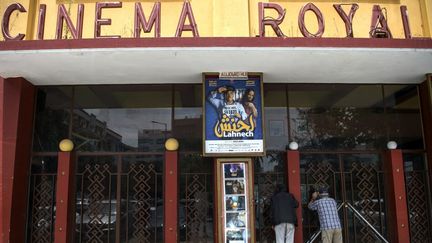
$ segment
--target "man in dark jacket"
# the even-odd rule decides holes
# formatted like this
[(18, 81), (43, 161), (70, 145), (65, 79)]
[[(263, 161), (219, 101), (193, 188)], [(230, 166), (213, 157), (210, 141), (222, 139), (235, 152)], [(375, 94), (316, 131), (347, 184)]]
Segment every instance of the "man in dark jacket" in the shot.
[(294, 236), (295, 226), (297, 225), (296, 208), (298, 208), (299, 204), (292, 194), (287, 192), (286, 187), (279, 183), (276, 187), (276, 191), (271, 200), (271, 204), (272, 222), (276, 237), (276, 243), (294, 243)]

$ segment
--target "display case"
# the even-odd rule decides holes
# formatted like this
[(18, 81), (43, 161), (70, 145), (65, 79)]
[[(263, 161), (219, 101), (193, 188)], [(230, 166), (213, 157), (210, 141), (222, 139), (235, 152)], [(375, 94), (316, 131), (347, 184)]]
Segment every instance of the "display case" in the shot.
[(233, 243), (245, 243), (254, 242), (254, 221), (253, 198), (253, 192), (252, 188), (253, 184), (252, 171), (252, 163), (251, 159), (231, 158), (233, 159), (217, 159), (217, 186), (218, 218), (218, 242)]

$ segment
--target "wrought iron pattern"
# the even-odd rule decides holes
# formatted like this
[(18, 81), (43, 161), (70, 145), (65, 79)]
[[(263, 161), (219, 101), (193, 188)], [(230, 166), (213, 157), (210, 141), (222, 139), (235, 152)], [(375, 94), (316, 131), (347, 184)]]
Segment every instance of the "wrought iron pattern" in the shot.
[(428, 205), (428, 198), (429, 193), (427, 187), (427, 179), (426, 175), (424, 171), (413, 171), (405, 173), (406, 183), (408, 202), (409, 214), (410, 226), (411, 242), (432, 242), (432, 238), (431, 227), (430, 223), (431, 221), (429, 212), (430, 208)]
[(55, 174), (48, 175), (44, 174), (42, 175), (33, 175), (33, 188), (32, 199), (33, 197), (31, 216), (32, 220), (31, 229), (31, 234), (30, 239), (31, 243), (48, 243), (53, 242), (54, 215), (54, 211), (55, 205), (54, 195), (56, 176)]
[[(129, 228), (132, 232), (133, 238), (138, 242), (144, 242), (142, 243), (152, 242), (154, 235), (154, 228), (148, 227), (151, 223), (152, 218), (151, 209), (153, 206), (157, 210), (157, 203), (152, 193), (156, 184), (157, 176), (154, 164), (152, 163), (141, 163), (139, 164), (132, 164), (129, 168), (128, 176), (130, 185), (132, 185), (131, 191), (129, 191), (129, 196), (133, 198), (133, 210), (132, 219), (128, 219), (133, 222)], [(155, 221), (152, 225), (156, 225)]]
[(273, 242), (275, 238), (274, 235), (274, 230), (270, 227), (272, 226), (270, 209), (271, 203), (271, 198), (274, 193), (276, 183), (284, 183), (284, 172), (272, 173), (255, 173), (255, 180), (258, 187), (258, 193), (255, 198), (256, 208), (256, 220), (256, 236), (257, 242)]
[[(77, 242), (103, 243), (108, 242), (114, 243), (127, 242), (159, 242), (162, 238), (162, 231), (163, 223), (160, 219), (163, 215), (163, 205), (161, 187), (161, 173), (157, 171), (159, 160), (149, 162), (141, 156), (129, 155), (123, 156), (85, 156), (79, 157), (77, 178), (80, 185), (78, 189), (78, 202), (82, 208), (78, 210), (77, 227), (78, 233)], [(152, 155), (147, 159), (154, 160), (154, 155)]]
[(311, 185), (316, 185), (325, 186), (329, 187), (334, 185), (334, 181), (333, 180), (335, 172), (332, 167), (332, 166), (329, 162), (325, 161), (318, 163), (310, 163), (308, 167), (306, 172), (308, 175), (308, 184)]
[[(211, 235), (212, 231), (213, 224), (207, 222), (208, 214), (210, 205), (209, 204), (209, 193), (207, 190), (207, 182), (211, 175), (204, 173), (194, 174), (186, 174), (186, 198), (185, 202), (181, 202), (180, 210), (182, 210), (182, 204), (184, 204), (184, 211), (186, 217), (184, 222), (180, 222), (180, 226), (181, 228), (185, 222), (186, 227), (186, 242), (212, 242), (212, 236), (208, 234), (210, 233)], [(182, 217), (180, 217), (180, 221), (182, 221)]]
[[(350, 158), (358, 158), (357, 155), (352, 155), (338, 154), (332, 155), (310, 154), (303, 157), (306, 162), (302, 176), (302, 183), (306, 183), (302, 193), (311, 193), (311, 191), (306, 192), (307, 188), (312, 187), (325, 186), (329, 188), (330, 192), (337, 202), (350, 201), (368, 221), (380, 232), (384, 234), (385, 226), (384, 200), (381, 187), (382, 171), (379, 170), (379, 164), (374, 160), (362, 162), (350, 160)], [(341, 222), (343, 224), (345, 240), (349, 242), (374, 242), (377, 240), (372, 231), (352, 217), (353, 216), (344, 209), (340, 212)], [(306, 239), (314, 232), (318, 229), (319, 225), (317, 215), (307, 209), (307, 204), (306, 199), (303, 199), (303, 204), (304, 216), (303, 227)], [(377, 158), (372, 156), (370, 158)]]
[[(316, 158), (309, 162), (305, 168), (305, 172), (306, 184), (305, 190), (311, 190), (302, 192), (311, 194), (311, 192), (317, 190), (319, 186), (325, 186), (329, 188), (334, 188), (335, 184), (335, 176), (336, 172), (331, 163), (326, 160), (321, 158)], [(312, 211), (307, 208), (307, 204), (309, 199), (307, 196), (307, 202), (302, 201), (302, 206), (304, 213), (303, 229), (306, 238), (310, 237), (315, 231), (319, 229), (319, 225), (318, 216), (317, 212)]]
[(85, 225), (86, 228), (83, 242), (98, 243), (104, 243), (104, 237), (106, 237), (108, 232), (106, 227), (110, 227), (110, 221), (103, 220), (103, 218), (108, 216), (104, 212), (104, 203), (100, 203), (105, 199), (107, 199), (107, 191), (109, 191), (109, 181), (111, 172), (109, 164), (94, 164), (90, 163), (85, 165), (85, 168), (83, 172), (83, 176), (89, 183), (85, 187), (87, 193), (83, 192), (83, 194), (88, 194), (88, 210), (86, 213), (86, 217), (88, 217), (88, 221)]
[[(378, 226), (381, 218), (381, 210), (376, 206), (381, 202), (377, 200), (381, 198), (378, 192), (378, 182), (376, 166), (368, 163), (362, 163), (354, 162), (352, 164), (352, 168), (350, 172), (352, 176), (353, 183), (352, 183), (355, 187), (354, 192), (358, 192), (354, 196), (359, 200), (354, 203), (356, 207), (360, 209), (360, 212), (363, 216), (370, 224), (374, 226)], [(357, 224), (356, 227), (356, 231), (360, 226), (360, 231), (358, 237), (360, 242), (374, 242), (375, 238), (373, 232), (368, 229), (365, 225)]]

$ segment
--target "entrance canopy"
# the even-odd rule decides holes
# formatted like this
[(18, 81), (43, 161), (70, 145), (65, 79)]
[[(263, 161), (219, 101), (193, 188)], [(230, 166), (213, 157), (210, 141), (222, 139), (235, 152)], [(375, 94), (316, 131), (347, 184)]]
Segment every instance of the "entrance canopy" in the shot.
[(0, 76), (4, 78), (15, 77), (23, 77), (36, 85), (108, 84), (155, 83), (197, 83), (202, 81), (202, 72), (238, 71), (263, 72), (265, 83), (419, 83), (423, 81), (425, 74), (432, 72), (432, 39), (376, 39), (324, 38), (175, 38), (109, 39), (21, 41), (0, 42)]

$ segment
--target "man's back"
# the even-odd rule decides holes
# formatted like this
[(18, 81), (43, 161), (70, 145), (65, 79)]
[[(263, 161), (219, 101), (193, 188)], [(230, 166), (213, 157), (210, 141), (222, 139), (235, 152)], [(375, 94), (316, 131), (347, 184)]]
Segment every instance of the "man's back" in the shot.
[(286, 223), (297, 224), (297, 220), (295, 210), (298, 206), (298, 202), (297, 201), (293, 196), (293, 195), (287, 192), (279, 192), (272, 197), (272, 215), (273, 225), (276, 225), (282, 223)]

